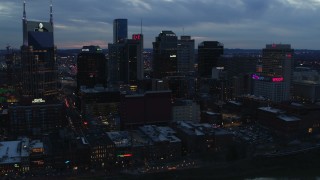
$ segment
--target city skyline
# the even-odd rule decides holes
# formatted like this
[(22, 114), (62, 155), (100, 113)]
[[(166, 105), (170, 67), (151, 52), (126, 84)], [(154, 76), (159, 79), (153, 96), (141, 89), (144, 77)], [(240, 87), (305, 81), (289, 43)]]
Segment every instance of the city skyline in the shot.
[[(159, 1), (128, 0), (110, 1), (104, 4), (97, 0), (89, 1), (79, 1), (71, 0), (67, 1), (57, 0), (53, 0), (53, 14), (55, 33), (55, 43), (59, 49), (72, 48), (80, 48), (85, 45), (98, 45), (103, 48), (107, 48), (107, 44), (112, 42), (113, 32), (113, 19), (122, 18), (128, 19), (128, 36), (141, 32), (141, 20), (143, 25), (143, 31), (145, 42), (145, 48), (152, 48), (152, 43), (157, 35), (163, 30), (172, 30), (177, 36), (186, 35), (191, 35), (195, 42), (196, 46), (201, 42), (205, 40), (215, 40), (223, 43), (226, 48), (244, 48), (261, 49), (265, 44), (276, 43), (289, 43), (296, 49), (320, 49), (319, 44), (315, 38), (318, 34), (319, 26), (317, 22), (318, 17), (317, 10), (320, 6), (320, 0), (307, 0), (302, 2), (298, 0), (276, 0), (264, 1), (248, 0), (212, 1), (204, 0), (200, 1), (192, 0), (163, 0)], [(3, 48), (8, 44), (17, 49), (22, 45), (21, 22), (23, 7), (23, 0), (13, 2), (9, 0), (2, 0), (0, 4), (0, 23), (3, 25), (0, 29), (2, 35), (0, 40), (0, 44)], [(27, 19), (32, 20), (48, 21), (50, 17), (49, 15), (50, 1), (29, 0), (26, 7)]]

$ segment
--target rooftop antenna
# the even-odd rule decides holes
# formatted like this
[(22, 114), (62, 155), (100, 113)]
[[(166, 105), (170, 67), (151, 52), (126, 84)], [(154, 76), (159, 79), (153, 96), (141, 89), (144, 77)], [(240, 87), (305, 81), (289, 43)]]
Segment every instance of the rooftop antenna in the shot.
[(142, 17), (141, 19), (141, 35), (142, 33)]
[(51, 26), (53, 23), (53, 15), (52, 4), (52, 0), (50, 0), (50, 20)]
[(23, 7), (23, 20), (26, 20), (26, 1), (24, 0)]
[(185, 35), (184, 28), (183, 26), (183, 35)]

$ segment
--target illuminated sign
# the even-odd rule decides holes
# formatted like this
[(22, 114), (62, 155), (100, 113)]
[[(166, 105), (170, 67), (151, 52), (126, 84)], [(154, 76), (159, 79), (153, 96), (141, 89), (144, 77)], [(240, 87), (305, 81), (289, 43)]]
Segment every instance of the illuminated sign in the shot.
[(292, 54), (289, 53), (287, 54), (286, 55), (287, 58), (292, 58)]
[(119, 154), (121, 155), (117, 155), (117, 157), (123, 157), (121, 158), (126, 157), (131, 157), (133, 155), (131, 154)]
[(280, 82), (281, 82), (285, 79), (282, 77), (271, 77), (273, 78), (268, 77), (260, 76), (256, 74), (253, 74), (252, 77), (252, 79), (264, 81)]
[(31, 102), (34, 103), (41, 103), (45, 102), (45, 99), (44, 101), (41, 97), (40, 99), (35, 99)]
[(133, 40), (141, 40), (141, 34), (133, 34), (132, 37)]
[(176, 55), (170, 55), (170, 58), (176, 57)]
[(224, 67), (216, 67), (217, 70), (224, 70)]
[(34, 153), (40, 153), (44, 152), (44, 149), (42, 148), (33, 148), (32, 151)]
[(252, 77), (252, 79), (259, 80), (263, 80), (266, 79), (262, 76), (258, 76), (257, 74), (253, 74)]
[(275, 77), (277, 78), (272, 78), (272, 82), (281, 82), (285, 79), (282, 77)]
[(89, 52), (91, 50), (87, 49), (82, 49), (82, 52)]

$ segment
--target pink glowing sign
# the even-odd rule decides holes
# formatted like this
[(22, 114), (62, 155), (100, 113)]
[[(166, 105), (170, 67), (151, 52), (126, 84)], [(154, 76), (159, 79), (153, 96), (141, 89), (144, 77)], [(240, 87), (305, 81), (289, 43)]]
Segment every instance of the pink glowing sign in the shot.
[(141, 34), (133, 34), (132, 37), (133, 40), (140, 40), (141, 38)]
[(257, 80), (258, 78), (259, 80), (259, 76), (255, 74), (254, 75), (253, 73), (252, 78)]
[(275, 77), (277, 78), (272, 78), (272, 82), (281, 82), (285, 79), (282, 77)]

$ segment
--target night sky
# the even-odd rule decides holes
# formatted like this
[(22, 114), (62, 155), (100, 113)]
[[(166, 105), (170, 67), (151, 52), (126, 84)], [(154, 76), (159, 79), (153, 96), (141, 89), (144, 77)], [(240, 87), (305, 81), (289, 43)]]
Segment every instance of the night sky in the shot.
[[(294, 49), (320, 49), (320, 27), (319, 18), (320, 0), (53, 0), (53, 4), (55, 31), (55, 43), (58, 48), (80, 48), (84, 45), (99, 45), (103, 48), (107, 48), (107, 43), (112, 43), (113, 19), (128, 18), (128, 34), (130, 38), (132, 33), (140, 33), (140, 22), (143, 21), (143, 32), (145, 39), (145, 48), (152, 48), (152, 43), (157, 35), (163, 30), (171, 30), (179, 36), (184, 35), (191, 35), (196, 41), (196, 47), (200, 41), (209, 40), (216, 40), (222, 42), (226, 48), (253, 48), (260, 49), (271, 43), (290, 43)], [(22, 20), (23, 0), (0, 0), (0, 49), (4, 49), (8, 43), (15, 48), (19, 48), (22, 43)], [(49, 0), (27, 0), (27, 20), (34, 20), (49, 21)]]

